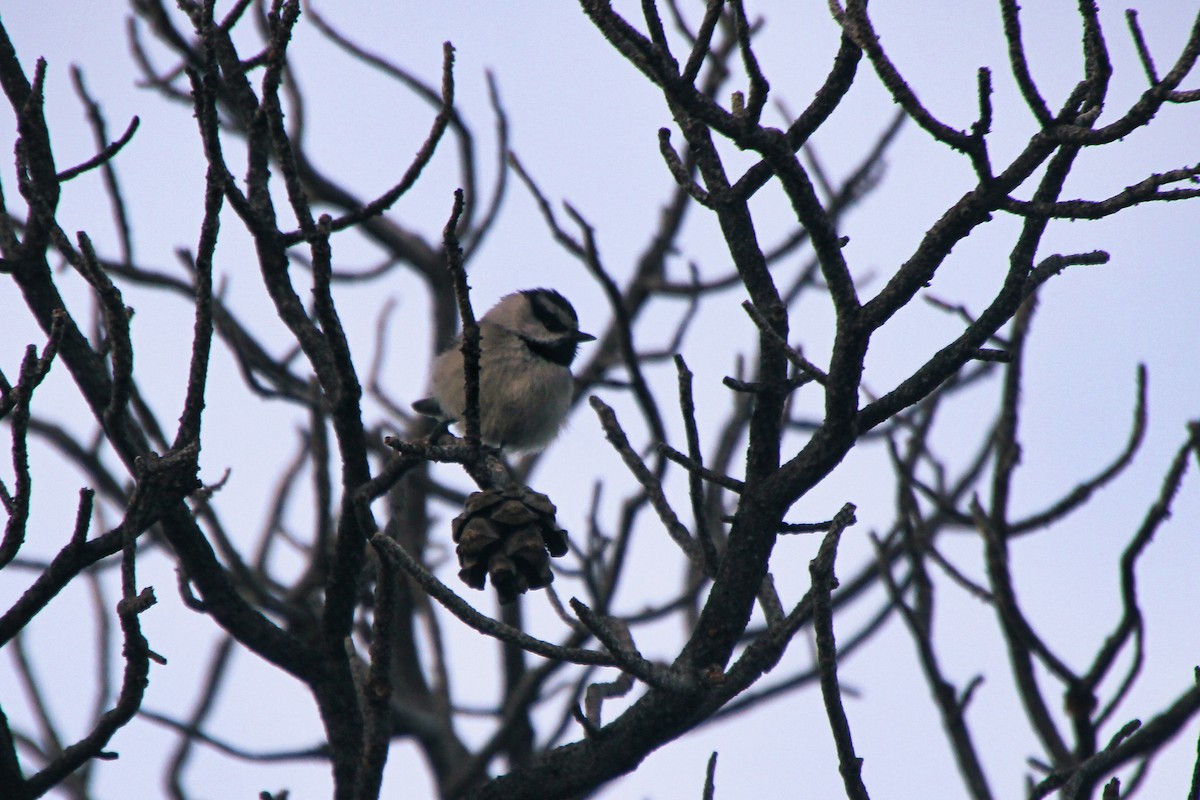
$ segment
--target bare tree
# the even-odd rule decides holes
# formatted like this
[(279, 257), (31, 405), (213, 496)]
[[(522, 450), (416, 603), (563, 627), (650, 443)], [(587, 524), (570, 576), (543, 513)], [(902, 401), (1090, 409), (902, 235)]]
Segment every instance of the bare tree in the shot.
[[(79, 70), (72, 76), (98, 146), (94, 158), (64, 169), (43, 110), (47, 63), (21, 57), (0, 26), (0, 81), (16, 119), (15, 170), (4, 177), (0, 277), (16, 288), (45, 340), (26, 346), (14, 379), (0, 374), (0, 411), (11, 437), (11, 466), (0, 486), (6, 516), (0, 567), (19, 594), (0, 616), (0, 637), (30, 715), (0, 714), (0, 795), (91, 798), (113, 735), (139, 716), (174, 731), (178, 746), (161, 770), (170, 796), (189, 798), (188, 765), (199, 747), (240, 759), (328, 762), (336, 798), (378, 798), (391, 745), (415, 742), (442, 798), (584, 797), (637, 768), (652, 751), (699, 728), (800, 691), (819, 691), (847, 798), (869, 796), (838, 671), (890, 623), (908, 631), (966, 797), (997, 797), (983, 764), (989, 743), (968, 718), (982, 674), (959, 686), (935, 635), (947, 598), (971, 596), (990, 608), (1009, 663), (987, 677), (1011, 683), (1038, 748), (1030, 757), (1027, 797), (1129, 797), (1200, 708), (1200, 685), (1181, 677), (1172, 702), (1141, 722), (1120, 711), (1144, 673), (1146, 616), (1137, 570), (1200, 452), (1200, 422), (1180, 433), (1176, 451), (1144, 513), (1115, 566), (1121, 611), (1082, 669), (1043, 633), (1018, 593), (1013, 543), (1061, 525), (1129, 467), (1149, 427), (1143, 368), (1127, 445), (1112, 462), (1039, 511), (1016, 507), (1025, 355), (1041, 288), (1072, 268), (1108, 262), (1105, 251), (1053, 252), (1046, 235), (1062, 221), (1101, 219), (1141, 205), (1195, 198), (1200, 167), (1170, 165), (1104, 197), (1072, 199), (1065, 186), (1085, 153), (1109, 147), (1200, 97), (1182, 86), (1200, 56), (1200, 15), (1169, 65), (1127, 15), (1146, 90), (1122, 108), (1109, 96), (1114, 65), (1096, 4), (1079, 3), (1084, 69), (1065, 98), (1050, 100), (1027, 58), (1017, 3), (999, 0), (1011, 74), (1034, 130), (1009, 156), (994, 148), (993, 72), (979, 69), (974, 116), (961, 129), (923, 105), (884, 47), (865, 2), (829, 3), (841, 44), (817, 93), (778, 127), (768, 123), (770, 84), (755, 49), (762, 25), (740, 1), (709, 0), (701, 10), (645, 0), (636, 21), (599, 0), (581, 0), (581, 10), (614, 51), (659, 92), (673, 125), (657, 131), (668, 195), (635, 264), (618, 268), (601, 257), (599, 232), (578, 207), (553, 201), (508, 143), (508, 121), (496, 83), (490, 83), (497, 152), (485, 153), (455, 100), (454, 48), (447, 43), (439, 81), (430, 82), (353, 41), (298, 1), (234, 2), (218, 17), (214, 2), (133, 0), (129, 41), (147, 87), (193, 116), (208, 172), (195, 242), (169, 271), (135, 257), (140, 221), (127, 204), (116, 173), (139, 120), (114, 139)], [(599, 425), (629, 476), (578, 474), (593, 487), (550, 498), (531, 489), (544, 455), (508, 456), (480, 443), (473, 405), (459, 440), (407, 411), (422, 387), (390, 392), (383, 377), (393, 305), (377, 304), (373, 349), (351, 345), (367, 316), (346, 306), (343, 292), (403, 274), (418, 277), (429, 298), (429, 348), (448, 347), (461, 319), (469, 398), (478, 380), (478, 329), (466, 279), (510, 192), (509, 177), (538, 204), (549, 236), (588, 273), (607, 302), (607, 324), (577, 371), (578, 425)], [(300, 23), (428, 104), (427, 136), (388, 190), (369, 200), (325, 169), (307, 144)], [(904, 127), (962, 157), (971, 177), (936, 221), (878, 277), (847, 256), (847, 218), (880, 183), (888, 154)], [(307, 749), (249, 751), (210, 729), (235, 652), (248, 651), (312, 694), (325, 736)], [(277, 488), (256, 513), (223, 501), (224, 479), (202, 467), (203, 446), (222, 434), (204, 412), (213, 393), (237, 393), (255, 414), (293, 413), (300, 430), (278, 464)], [(88, 586), (99, 633), (99, 694), (82, 735), (68, 735), (46, 700), (65, 675), (38, 668), (22, 643), (56, 596), (70, 585)], [(157, 594), (138, 579), (148, 553), (170, 559), (190, 615), (179, 624), (222, 632), (191, 708), (149, 709), (143, 699), (163, 660), (141, 628)], [(793, 512), (855, 448), (872, 448), (890, 475), (890, 522), (869, 532), (875, 555), (834, 575), (841, 541), (858, 530), (850, 498), (816, 520), (794, 521)], [(151, 402), (126, 296), (131, 290), (192, 305), (190, 356), (179, 409)], [(898, 109), (844, 175), (832, 175), (811, 144), (856, 85), (880, 83)], [(984, 302), (961, 303), (925, 291), (956, 247), (1000, 215), (1019, 221)], [(865, 383), (868, 348), (904, 311), (927, 303), (958, 327), (883, 392)], [(86, 484), (46, 489), (77, 504), (74, 525), (48, 560), (27, 549), (37, 521), (31, 452), (51, 452)], [(722, 387), (696, 386), (692, 366), (705, 356), (692, 320), (705, 312), (755, 327), (757, 340)], [(73, 179), (99, 169), (118, 230), (113, 253), (63, 229), (59, 206)], [(460, 179), (441, 230), (424, 230), (394, 210), (438, 154), (452, 148)], [(491, 707), (473, 709), (450, 679), (448, 625), (472, 628), (472, 648), (499, 654)], [(669, 536), (682, 582), (658, 596), (627, 587), (634, 539), (646, 529)], [(268, 315), (246, 315), (220, 289), (234, 226), (250, 242)], [(808, 577), (782, 574), (771, 556), (780, 536), (819, 534)], [(727, 252), (679, 268), (693, 216), (715, 220)], [(831, 308), (828, 352), (799, 341), (793, 323), (801, 302)], [(945, 448), (946, 408), (973, 403), (978, 441)], [(44, 381), (64, 369), (91, 416), (85, 433)], [(526, 618), (540, 589), (560, 616), (550, 637)], [(810, 661), (767, 678), (796, 638), (816, 642)], [(374, 268), (346, 270), (335, 253), (344, 241), (374, 252)], [(219, 380), (210, 368), (215, 342), (232, 354), (242, 381)], [(980, 545), (974, 565), (947, 554), (943, 542), (966, 536)], [(666, 658), (646, 642), (666, 622), (681, 634)], [(455, 571), (470, 587), (500, 594), (497, 616), (478, 610), (483, 597), (444, 577)], [(781, 234), (763, 222), (764, 205), (784, 203), (790, 223)], [(723, 408), (718, 424), (698, 423), (697, 395)], [(559, 507), (589, 518), (586, 530), (563, 534)], [(705, 798), (716, 795), (715, 753), (703, 781)], [(499, 162), (494, 184), (480, 185), (483, 160)], [(23, 345), (6, 332), (0, 346), (10, 362)], [(288, 342), (280, 345), (263, 318), (283, 323)], [(790, 602), (775, 581), (807, 586)], [(242, 445), (275, 453), (287, 449), (266, 439)], [(481, 738), (463, 734), (465, 719), (487, 730)], [(119, 640), (121, 675), (108, 670)], [(1200, 763), (1189, 796), (1200, 796)], [(663, 307), (684, 309), (664, 324)]]

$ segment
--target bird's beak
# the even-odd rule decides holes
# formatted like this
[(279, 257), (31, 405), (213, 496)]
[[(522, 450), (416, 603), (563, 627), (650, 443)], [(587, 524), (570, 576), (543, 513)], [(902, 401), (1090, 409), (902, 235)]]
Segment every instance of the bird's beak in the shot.
[(575, 334), (574, 338), (576, 342), (583, 342), (592, 341), (596, 340), (596, 336), (591, 334), (580, 331)]

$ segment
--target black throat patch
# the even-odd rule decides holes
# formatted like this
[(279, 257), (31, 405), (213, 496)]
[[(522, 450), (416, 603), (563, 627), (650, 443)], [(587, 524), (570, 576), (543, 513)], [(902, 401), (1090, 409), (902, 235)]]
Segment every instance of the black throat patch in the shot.
[(525, 337), (520, 337), (532, 353), (549, 361), (564, 367), (569, 367), (576, 356), (578, 348), (578, 342), (572, 338), (568, 338), (547, 342)]

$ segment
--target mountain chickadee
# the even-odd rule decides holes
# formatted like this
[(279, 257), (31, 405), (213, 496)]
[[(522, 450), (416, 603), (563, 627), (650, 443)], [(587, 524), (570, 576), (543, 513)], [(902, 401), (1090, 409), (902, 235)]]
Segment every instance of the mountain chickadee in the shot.
[[(555, 437), (564, 423), (573, 390), (573, 378), (569, 369), (580, 343), (595, 340), (594, 336), (580, 331), (576, 313), (569, 301), (556, 291), (538, 287), (506, 295), (479, 320), (481, 353), (479, 398), (481, 438), (487, 443), (513, 451), (539, 450)], [(450, 421), (459, 421), (465, 412), (465, 380), (460, 338), (453, 346), (436, 357), (431, 380), (433, 396), (413, 402), (412, 408), (422, 414)]]

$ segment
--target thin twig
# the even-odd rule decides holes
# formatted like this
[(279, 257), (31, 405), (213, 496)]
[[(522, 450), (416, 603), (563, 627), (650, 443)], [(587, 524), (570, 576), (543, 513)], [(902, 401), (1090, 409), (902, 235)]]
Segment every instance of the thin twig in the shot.
[(580, 664), (603, 666), (618, 666), (618, 661), (612, 655), (592, 650), (572, 647), (563, 647), (543, 641), (485, 615), (477, 611), (419, 563), (397, 542), (380, 533), (376, 533), (369, 538), (371, 543), (389, 566), (402, 568), (435, 600), (474, 630), (501, 641), (513, 644), (529, 652), (548, 658)]

